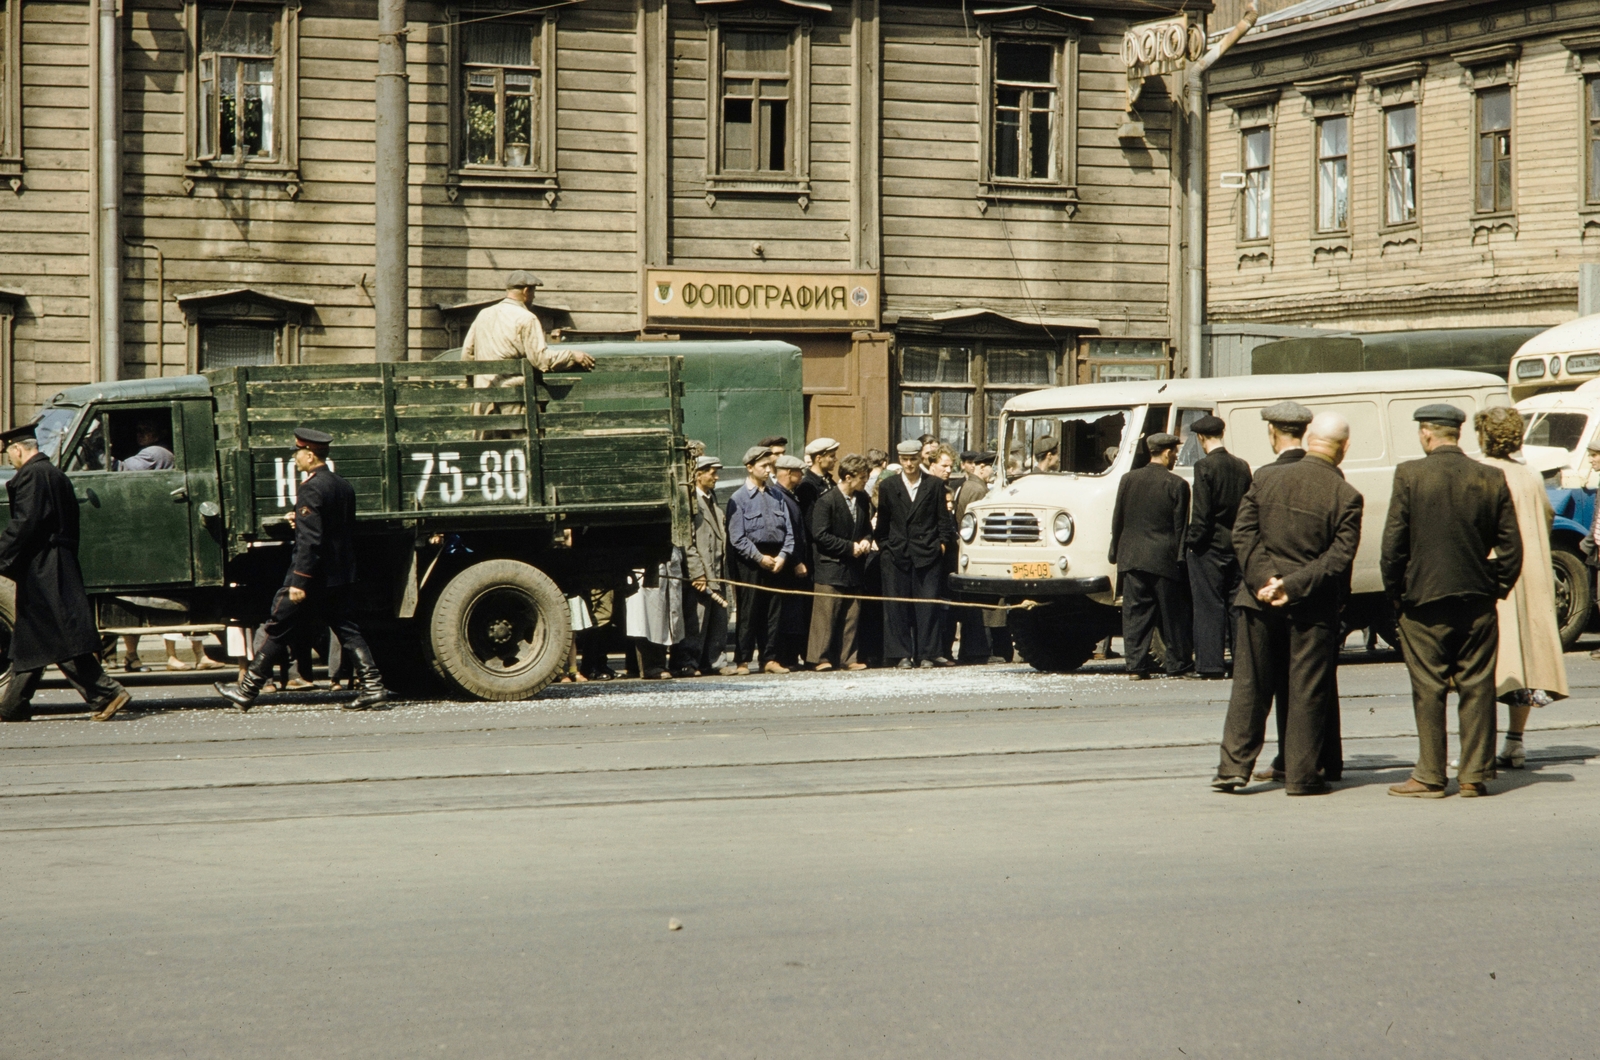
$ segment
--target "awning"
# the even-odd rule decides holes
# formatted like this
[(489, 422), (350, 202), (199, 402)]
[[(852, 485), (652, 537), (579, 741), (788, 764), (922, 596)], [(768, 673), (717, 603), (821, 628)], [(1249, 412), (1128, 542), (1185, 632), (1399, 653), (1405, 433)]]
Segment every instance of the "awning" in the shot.
[(200, 291), (177, 295), (174, 300), (186, 311), (235, 302), (254, 302), (297, 313), (302, 313), (315, 308), (315, 302), (294, 298), (259, 289), (246, 287), (231, 288)]
[[(779, 0), (777, 1), (792, 7), (828, 13), (832, 12), (833, 8), (832, 3), (825, 0)], [(732, 4), (749, 2), (749, 0), (695, 0), (698, 6), (724, 6)]]
[(1098, 332), (1100, 328), (1099, 320), (1092, 318), (1045, 314), (1025, 314), (1001, 311), (988, 307), (971, 307), (933, 312), (909, 310), (898, 313), (891, 311), (884, 314), (884, 323), (897, 325), (898, 329), (930, 333), (951, 330), (950, 325), (963, 323), (985, 317), (990, 317), (1016, 325), (1046, 329)]

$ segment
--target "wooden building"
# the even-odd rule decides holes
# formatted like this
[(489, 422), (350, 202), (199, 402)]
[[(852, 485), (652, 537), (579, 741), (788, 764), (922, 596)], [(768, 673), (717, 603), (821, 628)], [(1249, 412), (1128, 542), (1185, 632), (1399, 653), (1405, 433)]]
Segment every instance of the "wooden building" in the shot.
[[(406, 40), (410, 96), (410, 357), (424, 360), (453, 345), (515, 267), (541, 275), (541, 314), (566, 337), (784, 337), (803, 347), (808, 428), (858, 449), (931, 430), (961, 448), (991, 443), (999, 404), (1019, 390), (1080, 380), (1159, 377), (1171, 371), (1178, 194), (1168, 162), (1172, 104), (1156, 79), (1139, 100), (1144, 136), (1118, 139), (1127, 117), (1122, 38), (1129, 21), (1163, 17), (1182, 3), (823, 0), (583, 0), (444, 4), (411, 2)], [(0, 181), (0, 323), (5, 333), (0, 419), (15, 423), (60, 387), (104, 375), (167, 376), (214, 365), (371, 359), (373, 315), (375, 5), (368, 0), (122, 0), (113, 56), (96, 46), (100, 4), (76, 0), (0, 0)], [(105, 98), (117, 99), (120, 152), (95, 139), (103, 64), (121, 67)], [(103, 369), (101, 317), (120, 319), (121, 355)], [(107, 308), (95, 280), (120, 267), (120, 305)], [(122, 213), (107, 242), (107, 197)]]
[(1211, 72), (1209, 86), (1208, 316), (1215, 332), (1271, 334), (1296, 327), (1368, 330), (1556, 324), (1578, 311), (1580, 264), (1600, 262), (1600, 1), (1540, 3), (1448, 0), (1309, 0), (1270, 11)]

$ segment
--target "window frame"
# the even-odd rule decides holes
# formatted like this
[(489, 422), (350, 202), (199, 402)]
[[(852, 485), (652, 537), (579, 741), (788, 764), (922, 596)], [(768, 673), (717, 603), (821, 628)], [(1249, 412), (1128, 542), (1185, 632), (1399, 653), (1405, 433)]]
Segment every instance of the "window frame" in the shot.
[[(1514, 214), (1517, 199), (1515, 150), (1517, 141), (1514, 88), (1508, 84), (1496, 84), (1475, 89), (1472, 95), (1473, 114), (1472, 157), (1472, 203), (1474, 216), (1495, 216)], [(1493, 178), (1493, 200), (1490, 206), (1482, 206), (1481, 149), (1486, 139), (1495, 139), (1503, 135), (1508, 147), (1503, 157), (1496, 149), (1491, 159)], [(1490, 93), (1504, 93), (1507, 103), (1507, 120), (1505, 129), (1485, 130), (1483, 117), (1484, 99)], [(1506, 183), (1506, 201), (1501, 201), (1498, 175), (1502, 162), (1508, 172)]]
[[(980, 177), (978, 195), (980, 210), (986, 210), (991, 203), (1003, 201), (1052, 204), (1064, 207), (1069, 218), (1076, 214), (1080, 201), (1077, 176), (1079, 119), (1078, 106), (1080, 31), (1078, 27), (1040, 15), (1021, 22), (983, 22), (979, 24), (980, 52)], [(996, 42), (1047, 45), (1055, 50), (1053, 65), (1057, 91), (1051, 119), (1056, 133), (1051, 155), (1051, 178), (999, 177), (995, 172), (995, 129), (999, 83), (996, 71)]]
[[(1414, 227), (1420, 223), (1421, 207), (1420, 183), (1418, 179), (1421, 150), (1421, 114), (1419, 105), (1414, 99), (1379, 107), (1379, 115), (1382, 123), (1384, 146), (1384, 163), (1381, 179), (1381, 193), (1383, 204), (1383, 229), (1390, 230)], [(1400, 220), (1390, 217), (1390, 178), (1396, 151), (1408, 151), (1410, 155), (1411, 199), (1411, 216)], [(1389, 144), (1389, 117), (1391, 112), (1409, 108), (1413, 113), (1413, 137), (1410, 145), (1396, 148)]]
[[(935, 434), (943, 414), (938, 396), (949, 391), (967, 395), (966, 444), (955, 448), (981, 450), (988, 446), (987, 436), (991, 426), (998, 430), (999, 412), (990, 420), (987, 411), (987, 399), (991, 390), (1013, 395), (1064, 385), (1072, 358), (1073, 344), (1012, 334), (968, 335), (918, 335), (896, 338), (893, 354), (894, 386), (893, 423), (894, 437), (910, 437), (905, 428), (904, 396), (908, 392), (932, 392), (936, 395), (928, 414)], [(970, 350), (966, 382), (918, 382), (905, 380), (904, 359), (907, 347), (963, 347)], [(990, 348), (1028, 348), (1049, 352), (1051, 381), (1044, 383), (992, 383), (988, 378), (988, 353)]]
[(190, 295), (178, 295), (176, 299), (185, 317), (186, 345), (186, 369), (189, 374), (200, 373), (201, 330), (209, 326), (234, 324), (272, 327), (275, 332), (275, 365), (292, 365), (302, 363), (300, 332), (314, 311), (313, 305), (254, 289), (243, 288), (218, 293), (200, 292)]
[[(465, 161), (464, 138), (466, 101), (463, 20), (501, 13), (501, 9), (465, 5), (447, 7), (447, 38), (449, 163), (445, 179), (448, 198), (454, 202), (463, 188), (518, 189), (541, 193), (546, 206), (554, 206), (559, 192), (557, 101), (558, 9), (545, 10), (541, 15), (506, 18), (507, 22), (537, 30), (535, 48), (539, 98), (534, 109), (536, 142), (530, 142), (530, 166), (473, 164)], [(504, 135), (497, 127), (497, 139)]]
[[(1428, 65), (1421, 61), (1413, 61), (1371, 71), (1363, 75), (1363, 82), (1370, 85), (1377, 119), (1380, 124), (1383, 162), (1375, 175), (1378, 185), (1377, 193), (1381, 204), (1378, 228), (1384, 247), (1420, 243), (1420, 230), (1424, 209), (1420, 168), (1424, 155), (1422, 141), (1422, 81)], [(1409, 221), (1391, 222), (1388, 212), (1388, 189), (1389, 159), (1387, 116), (1390, 110), (1411, 106), (1416, 113), (1416, 138), (1412, 148), (1414, 161), (1413, 216)]]
[(21, 194), (25, 167), (23, 156), (21, 50), (23, 0), (0, 0), (0, 177), (7, 180), (14, 194)]
[[(1313, 122), (1313, 230), (1316, 235), (1348, 235), (1352, 227), (1351, 174), (1353, 130), (1351, 116), (1342, 112), (1316, 115)], [(1322, 171), (1325, 164), (1338, 161), (1344, 162), (1343, 188), (1344, 200), (1344, 219), (1342, 224), (1323, 226), (1324, 207)], [(1344, 121), (1344, 154), (1323, 156), (1322, 149), (1323, 129), (1326, 124), (1334, 121)]]
[[(199, 182), (207, 180), (267, 182), (280, 185), (291, 200), (300, 194), (298, 99), (300, 0), (251, 0), (233, 5), (219, 0), (184, 0), (185, 58), (185, 165), (184, 192), (191, 195)], [(276, 12), (278, 44), (273, 57), (275, 91), (274, 126), (280, 146), (272, 159), (239, 160), (237, 155), (229, 157), (203, 157), (200, 151), (202, 122), (206, 121), (201, 102), (201, 28), (203, 11), (218, 9)]]
[[(1514, 42), (1454, 53), (1450, 57), (1462, 70), (1464, 87), (1470, 92), (1472, 112), (1469, 118), (1468, 156), (1470, 199), (1469, 219), (1473, 233), (1503, 229), (1515, 232), (1518, 195), (1518, 169), (1516, 151), (1518, 137), (1516, 104), (1521, 44)], [(1493, 209), (1479, 208), (1479, 156), (1482, 139), (1482, 100), (1485, 93), (1502, 89), (1508, 93), (1508, 127), (1505, 131), (1511, 141), (1507, 157), (1510, 175), (1507, 202), (1501, 203), (1497, 193)]]
[[(707, 208), (714, 208), (720, 196), (793, 196), (802, 211), (808, 210), (813, 190), (811, 180), (811, 49), (814, 20), (810, 17), (798, 17), (757, 7), (749, 11), (725, 15), (711, 10), (705, 13), (706, 39), (705, 162), (704, 192)], [(788, 47), (790, 96), (788, 109), (789, 167), (786, 172), (723, 169), (724, 32), (730, 31), (786, 32), (791, 36)]]
[[(1240, 215), (1237, 243), (1241, 246), (1257, 246), (1270, 244), (1273, 232), (1272, 175), (1275, 164), (1276, 137), (1274, 123), (1268, 121), (1242, 124), (1239, 129), (1239, 160), (1240, 170), (1245, 176), (1245, 184), (1240, 190)], [(1267, 207), (1264, 231), (1254, 235), (1249, 234), (1250, 175), (1254, 172), (1265, 172), (1267, 176)], [(1265, 165), (1253, 168), (1249, 167), (1247, 142), (1250, 135), (1257, 132), (1265, 132), (1268, 138), (1267, 161)]]

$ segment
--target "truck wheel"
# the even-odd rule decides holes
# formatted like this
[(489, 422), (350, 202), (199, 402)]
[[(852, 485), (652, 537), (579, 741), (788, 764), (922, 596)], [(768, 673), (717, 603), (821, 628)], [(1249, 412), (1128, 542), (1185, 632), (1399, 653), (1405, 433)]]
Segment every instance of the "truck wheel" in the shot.
[(1573, 650), (1579, 637), (1587, 627), (1594, 604), (1594, 586), (1590, 572), (1582, 556), (1560, 548), (1552, 550), (1556, 612), (1563, 650)]
[(570, 614), (565, 596), (549, 577), (533, 566), (513, 560), (500, 559), (480, 562), (458, 573), (441, 592), (428, 623), (429, 646), (438, 669), (465, 693), (489, 700), (526, 699), (538, 693), (560, 674), (571, 649)]
[(1032, 609), (1011, 611), (1008, 616), (1008, 623), (1016, 649), (1024, 662), (1043, 672), (1070, 672), (1078, 669), (1091, 657), (1095, 644), (1100, 638), (1082, 617), (1070, 614), (1065, 608), (1049, 605)]

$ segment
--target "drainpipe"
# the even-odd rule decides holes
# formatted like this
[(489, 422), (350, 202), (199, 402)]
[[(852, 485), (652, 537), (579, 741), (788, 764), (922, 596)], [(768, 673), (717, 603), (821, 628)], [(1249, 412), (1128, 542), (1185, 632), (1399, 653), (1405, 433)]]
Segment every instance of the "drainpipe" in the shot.
[(379, 362), (405, 361), (408, 355), (408, 84), (405, 49), (406, 0), (378, 0), (378, 63), (375, 92), (375, 242), (374, 339), (375, 359)]
[(1248, 0), (1249, 5), (1243, 17), (1222, 39), (1208, 49), (1201, 59), (1187, 68), (1185, 90), (1188, 121), (1186, 176), (1184, 200), (1184, 296), (1182, 301), (1188, 378), (1200, 378), (1205, 298), (1204, 242), (1205, 232), (1205, 184), (1207, 177), (1205, 74), (1255, 23), (1259, 15), (1255, 0)]
[(122, 191), (119, 125), (120, 110), (117, 0), (99, 0), (97, 136), (100, 148), (99, 213), (99, 259), (101, 380), (114, 381), (120, 377), (122, 360), (121, 327), (122, 296), (120, 211)]

